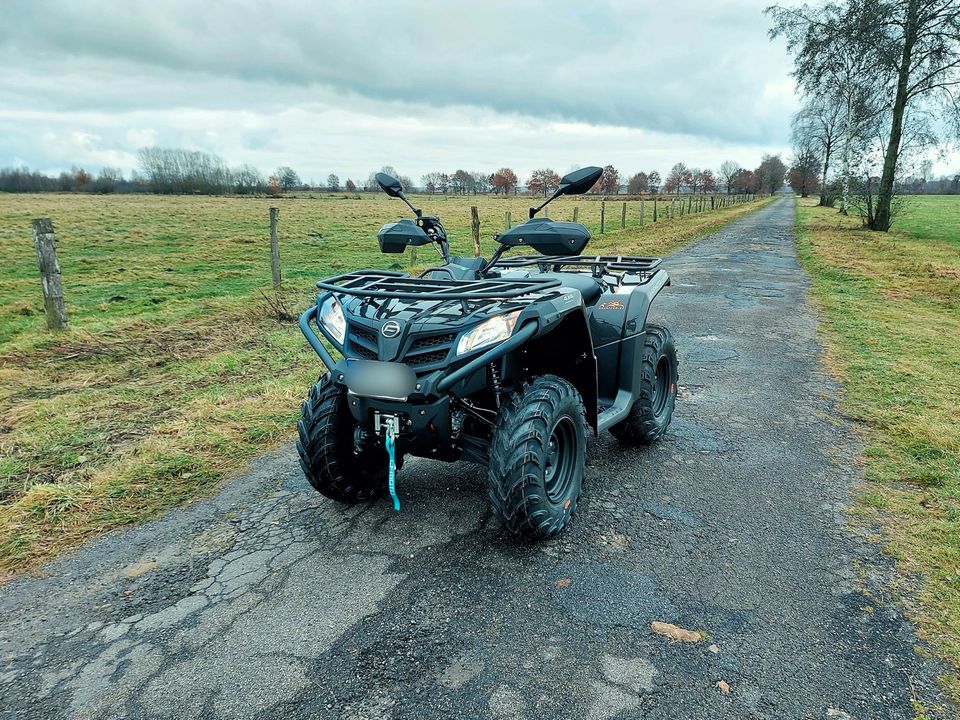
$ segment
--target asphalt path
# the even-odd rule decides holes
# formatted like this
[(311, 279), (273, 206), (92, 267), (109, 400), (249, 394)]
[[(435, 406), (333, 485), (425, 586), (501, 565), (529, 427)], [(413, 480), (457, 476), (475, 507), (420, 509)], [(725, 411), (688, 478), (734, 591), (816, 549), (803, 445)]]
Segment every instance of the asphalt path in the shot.
[[(818, 364), (817, 320), (806, 300), (808, 281), (795, 259), (792, 198), (784, 198), (673, 255), (666, 263), (674, 282), (655, 304), (654, 315), (674, 327), (679, 351), (681, 388), (674, 423), (662, 442), (646, 450), (624, 450), (606, 433), (593, 442), (581, 510), (561, 538), (535, 546), (504, 536), (487, 508), (483, 469), (411, 459), (398, 477), (404, 510), (395, 514), (389, 502), (342, 507), (315, 494), (303, 479), (291, 445), (260, 459), (216, 494), (127, 531), (113, 533), (0, 589), (0, 717), (260, 718), (912, 718), (914, 697), (932, 707), (942, 702), (935, 679), (940, 668), (917, 653), (914, 631), (890, 598), (891, 566), (867, 533), (849, 524), (850, 486), (861, 478), (855, 440), (835, 404), (839, 389)], [(678, 642), (650, 631), (654, 620), (701, 632), (699, 643)]]

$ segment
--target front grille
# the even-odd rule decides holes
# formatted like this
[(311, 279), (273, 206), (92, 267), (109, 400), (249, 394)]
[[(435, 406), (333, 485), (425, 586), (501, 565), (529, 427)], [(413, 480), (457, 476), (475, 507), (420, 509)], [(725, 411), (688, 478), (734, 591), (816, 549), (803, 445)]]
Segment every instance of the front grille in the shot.
[(375, 332), (365, 327), (359, 325), (351, 324), (349, 331), (350, 349), (353, 355), (357, 357), (369, 360), (377, 360), (379, 357), (377, 336)]
[(365, 327), (358, 325), (351, 325), (351, 334), (365, 341), (375, 347), (377, 344), (377, 337), (376, 333)]
[(405, 354), (404, 361), (411, 366), (420, 367), (442, 362), (446, 359), (456, 335), (455, 333), (446, 333), (415, 338)]
[(364, 359), (371, 360), (378, 360), (378, 353), (368, 349), (363, 346), (353, 342), (352, 347), (355, 354)]
[(405, 358), (405, 362), (412, 366), (422, 366), (440, 362), (446, 359), (449, 351), (448, 349), (438, 351), (430, 352), (413, 355), (409, 355)]
[(455, 334), (449, 334), (437, 335), (424, 338), (417, 338), (412, 344), (409, 352), (413, 352), (442, 345), (449, 345), (455, 337)]

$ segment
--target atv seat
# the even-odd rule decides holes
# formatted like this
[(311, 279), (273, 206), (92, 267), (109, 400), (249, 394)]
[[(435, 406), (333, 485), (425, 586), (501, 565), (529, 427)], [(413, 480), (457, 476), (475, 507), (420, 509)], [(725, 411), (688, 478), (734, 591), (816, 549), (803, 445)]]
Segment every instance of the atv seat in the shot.
[(566, 272), (546, 272), (532, 275), (530, 277), (540, 277), (556, 279), (565, 287), (578, 290), (582, 296), (585, 304), (590, 305), (598, 299), (604, 290), (604, 286), (601, 281), (586, 273)]

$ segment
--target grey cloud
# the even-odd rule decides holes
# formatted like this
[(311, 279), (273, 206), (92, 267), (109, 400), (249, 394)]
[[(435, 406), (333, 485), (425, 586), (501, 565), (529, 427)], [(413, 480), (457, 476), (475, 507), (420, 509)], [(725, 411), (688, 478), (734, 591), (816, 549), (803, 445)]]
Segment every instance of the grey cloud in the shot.
[[(788, 66), (781, 48), (767, 42), (762, 0), (660, 2), (480, 2), (286, 2), (279, 6), (263, 3), (129, 2), (92, 6), (87, 3), (13, 0), (0, 27), (0, 51), (7, 67), (56, 66), (58, 75), (89, 72), (102, 79), (99, 93), (65, 90), (66, 97), (44, 101), (54, 106), (93, 110), (160, 106), (219, 107), (270, 102), (299, 93), (307, 103), (319, 88), (339, 92), (343, 103), (392, 101), (420, 105), (424, 114), (449, 106), (472, 106), (500, 112), (693, 135), (733, 143), (783, 143), (792, 104), (785, 96), (764, 96), (766, 83), (783, 79)], [(113, 81), (135, 88), (114, 91)], [(264, 91), (255, 97), (249, 90), (251, 83)]]

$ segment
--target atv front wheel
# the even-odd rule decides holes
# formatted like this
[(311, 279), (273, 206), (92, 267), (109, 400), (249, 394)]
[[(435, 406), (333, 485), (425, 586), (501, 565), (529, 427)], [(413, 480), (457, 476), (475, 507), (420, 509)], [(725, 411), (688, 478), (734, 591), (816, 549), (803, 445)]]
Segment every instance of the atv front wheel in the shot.
[(354, 503), (371, 499), (386, 493), (388, 482), (388, 456), (383, 448), (374, 445), (355, 453), (355, 433), (357, 425), (346, 404), (346, 391), (330, 381), (329, 375), (324, 375), (311, 389), (302, 407), (302, 415), (297, 426), (298, 432), (297, 449), (304, 474), (314, 489), (327, 497), (341, 502)]
[(488, 493), (493, 510), (510, 532), (534, 539), (545, 539), (558, 534), (567, 524), (575, 511), (580, 496), (586, 456), (585, 409), (580, 395), (570, 383), (557, 376), (545, 375), (525, 384), (510, 396), (499, 412), (495, 425), (488, 467)]
[(670, 424), (675, 404), (678, 375), (678, 365), (675, 346), (671, 332), (666, 327), (648, 323), (642, 352), (640, 385), (639, 395), (626, 418), (610, 428), (611, 433), (622, 443), (628, 445), (649, 445), (661, 438)]

